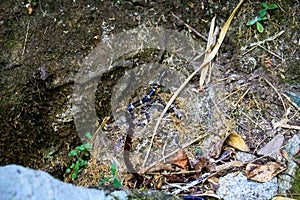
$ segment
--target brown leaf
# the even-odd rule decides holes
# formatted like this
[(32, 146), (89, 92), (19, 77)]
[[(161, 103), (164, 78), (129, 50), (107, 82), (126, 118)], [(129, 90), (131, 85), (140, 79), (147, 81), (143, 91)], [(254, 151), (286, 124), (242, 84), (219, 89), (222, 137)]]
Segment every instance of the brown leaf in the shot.
[(264, 61), (265, 67), (268, 68), (272, 66), (272, 62), (269, 58), (265, 58)]
[(296, 153), (293, 157), (294, 162), (296, 162), (299, 166), (300, 164), (300, 149), (299, 147)]
[(210, 157), (215, 158), (215, 159), (219, 158), (220, 155), (222, 150), (223, 145), (226, 139), (226, 137), (220, 140), (215, 144), (211, 147)]
[(290, 159), (288, 153), (285, 149), (282, 149), (281, 152), (282, 156), (286, 159), (286, 161), (290, 162)]
[(248, 179), (254, 180), (260, 182), (266, 182), (270, 180), (278, 174), (286, 169), (287, 168), (283, 165), (275, 162), (270, 162), (264, 165), (260, 165), (249, 163), (246, 167), (246, 175)]
[(219, 133), (217, 134), (223, 139), (218, 139), (216, 143), (211, 147), (210, 156), (211, 157), (216, 159), (219, 158), (222, 150), (223, 145), (225, 141), (228, 136), (228, 131), (225, 129), (221, 129)]
[(194, 168), (195, 170), (199, 170), (199, 171), (203, 169), (201, 168), (207, 167), (209, 162), (209, 160), (205, 157), (201, 157), (197, 163), (195, 164)]
[(246, 144), (242, 137), (238, 134), (234, 132), (230, 133), (225, 142), (229, 145), (241, 151), (248, 152), (250, 151), (249, 147)]
[(168, 175), (166, 174), (162, 175), (168, 179), (168, 182), (172, 183), (176, 182), (179, 183), (180, 182), (184, 182), (185, 181), (183, 177), (181, 176), (176, 175), (172, 174)]
[(185, 170), (187, 170), (189, 164), (189, 160), (187, 156), (187, 155), (181, 147), (178, 151), (177, 155), (168, 163), (173, 164)]

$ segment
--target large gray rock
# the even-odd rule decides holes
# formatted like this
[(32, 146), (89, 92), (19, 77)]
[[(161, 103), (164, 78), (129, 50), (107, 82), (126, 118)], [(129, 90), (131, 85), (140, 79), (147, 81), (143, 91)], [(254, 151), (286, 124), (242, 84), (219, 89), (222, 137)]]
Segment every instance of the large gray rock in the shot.
[[(84, 188), (84, 187), (75, 186), (71, 184), (65, 183), (52, 177), (52, 176), (45, 172), (35, 170), (21, 166), (15, 165), (9, 165), (0, 167), (0, 200), (8, 200), (12, 199), (17, 200), (62, 200), (66, 199), (79, 200), (93, 200), (111, 200), (115, 199), (113, 196), (108, 194), (101, 190)], [(121, 199), (127, 199), (126, 193), (123, 192), (124, 197), (120, 196), (117, 198)]]
[(178, 200), (179, 198), (163, 192), (146, 190), (142, 191), (129, 191), (123, 188), (117, 188), (111, 187), (105, 191), (98, 189), (86, 188), (72, 185), (61, 181), (54, 178), (46, 172), (31, 169), (16, 165), (0, 166), (0, 200), (66, 200), (112, 200), (116, 199), (120, 200), (135, 199), (148, 199), (171, 200)]

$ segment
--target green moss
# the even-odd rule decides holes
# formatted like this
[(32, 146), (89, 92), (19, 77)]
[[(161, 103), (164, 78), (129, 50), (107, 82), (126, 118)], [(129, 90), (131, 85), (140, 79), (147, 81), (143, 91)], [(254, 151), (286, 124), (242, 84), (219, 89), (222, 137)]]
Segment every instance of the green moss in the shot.
[[(294, 183), (290, 192), (292, 198), (299, 199), (300, 199), (300, 195), (299, 197), (300, 191), (300, 172), (299, 167), (296, 172)], [(293, 196), (294, 193), (296, 195), (297, 193), (297, 196)]]

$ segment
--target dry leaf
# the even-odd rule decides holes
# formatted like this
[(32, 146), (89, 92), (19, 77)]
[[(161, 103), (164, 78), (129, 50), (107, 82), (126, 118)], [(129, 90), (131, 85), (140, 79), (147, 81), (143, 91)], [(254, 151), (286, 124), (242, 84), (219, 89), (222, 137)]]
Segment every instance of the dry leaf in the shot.
[(159, 189), (161, 188), (163, 181), (162, 175), (158, 174), (155, 174), (154, 176), (154, 180), (156, 184), (156, 188)]
[(264, 165), (260, 165), (249, 163), (246, 167), (246, 175), (248, 179), (254, 180), (260, 182), (266, 182), (270, 180), (278, 174), (286, 169), (287, 168), (283, 165), (275, 162), (270, 162)]
[(187, 155), (182, 148), (180, 148), (177, 153), (176, 157), (175, 157), (168, 163), (173, 164), (185, 170), (187, 170), (189, 163), (189, 161)]
[(297, 200), (295, 199), (283, 197), (275, 197), (271, 199), (274, 200)]
[(225, 142), (229, 145), (241, 151), (248, 152), (250, 151), (249, 147), (246, 144), (243, 138), (238, 134), (234, 132), (232, 132), (227, 138)]
[[(205, 55), (205, 59), (208, 56), (211, 51), (211, 48), (215, 45), (215, 41), (213, 41), (215, 26), (215, 21), (216, 17), (215, 16), (212, 20), (209, 33), (207, 45), (206, 50), (207, 51)], [(208, 63), (202, 68), (199, 82), (200, 90), (203, 90), (203, 86), (206, 78), (209, 66), (210, 63)]]
[(181, 176), (176, 175), (172, 174), (169, 175), (167, 174), (162, 175), (167, 178), (168, 182), (172, 183), (176, 183), (177, 181), (177, 183), (184, 182), (185, 181), (183, 177)]
[(300, 149), (299, 147), (296, 153), (293, 157), (293, 161), (297, 163), (299, 166), (300, 164)]
[(197, 163), (195, 164), (194, 169), (200, 171), (204, 168), (208, 166), (209, 160), (205, 157), (201, 157)]
[(215, 159), (219, 158), (219, 157), (221, 153), (224, 142), (226, 139), (227, 138), (225, 138), (220, 140), (209, 149), (211, 149), (210, 153), (210, 157), (215, 158)]
[(265, 66), (266, 68), (270, 68), (272, 66), (272, 62), (269, 58), (265, 58), (264, 61)]
[(286, 159), (286, 161), (290, 162), (290, 159), (288, 153), (285, 149), (282, 149), (281, 152), (282, 156)]
[(228, 130), (224, 129), (221, 129), (219, 133), (218, 134), (222, 139), (219, 140), (214, 144), (210, 147), (210, 157), (215, 158), (215, 159), (219, 158), (222, 150), (223, 145), (228, 136)]
[(280, 150), (284, 140), (284, 136), (282, 134), (278, 134), (280, 135), (277, 135), (269, 142), (262, 148), (256, 154), (265, 156), (267, 155), (272, 158), (276, 159), (279, 154), (280, 156)]

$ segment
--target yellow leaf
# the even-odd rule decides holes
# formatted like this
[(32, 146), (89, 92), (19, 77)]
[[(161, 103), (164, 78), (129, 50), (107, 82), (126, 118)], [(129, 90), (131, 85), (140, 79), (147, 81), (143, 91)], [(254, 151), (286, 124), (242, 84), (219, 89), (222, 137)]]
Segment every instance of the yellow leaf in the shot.
[(250, 151), (249, 147), (246, 144), (242, 137), (238, 134), (234, 132), (232, 132), (227, 138), (225, 142), (229, 145), (241, 151), (248, 152)]
[(271, 199), (274, 200), (297, 200), (295, 199), (283, 197), (275, 197)]

